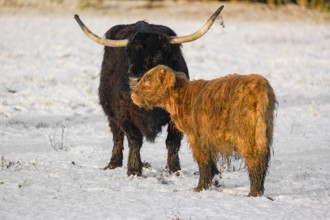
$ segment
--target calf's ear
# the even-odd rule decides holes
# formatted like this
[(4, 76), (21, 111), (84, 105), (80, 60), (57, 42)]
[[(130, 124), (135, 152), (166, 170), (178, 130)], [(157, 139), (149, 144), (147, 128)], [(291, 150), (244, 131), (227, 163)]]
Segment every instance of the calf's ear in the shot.
[(169, 87), (170, 87), (174, 86), (176, 78), (175, 80), (175, 74), (167, 69), (163, 68), (162, 68), (160, 72), (161, 75), (160, 79), (161, 77), (161, 83)]

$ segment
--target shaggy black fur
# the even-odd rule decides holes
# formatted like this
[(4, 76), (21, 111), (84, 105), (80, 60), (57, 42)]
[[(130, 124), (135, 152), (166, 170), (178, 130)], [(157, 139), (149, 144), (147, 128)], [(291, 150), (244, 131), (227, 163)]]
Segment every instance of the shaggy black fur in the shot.
[(99, 91), (99, 99), (105, 113), (108, 117), (109, 125), (113, 135), (113, 147), (111, 160), (105, 168), (111, 169), (122, 166), (123, 154), (123, 144), (124, 136), (126, 136), (129, 144), (128, 175), (141, 175), (142, 171), (142, 164), (140, 154), (140, 149), (142, 145), (144, 136), (149, 141), (153, 142), (161, 130), (163, 125), (169, 124), (167, 132), (166, 144), (168, 151), (168, 156), (167, 165), (171, 173), (181, 169), (178, 154), (182, 138), (182, 134), (172, 125), (170, 125), (170, 118), (168, 113), (161, 109), (149, 110), (141, 109), (132, 103), (130, 96), (131, 91), (129, 87), (129, 77), (140, 77), (149, 69), (159, 64), (163, 64), (169, 66), (176, 71), (184, 72), (188, 77), (188, 69), (179, 45), (169, 44), (169, 36), (175, 36), (175, 32), (165, 26), (148, 24), (142, 20), (134, 24), (113, 26), (106, 34), (106, 38), (115, 40), (124, 39), (130, 39), (127, 48), (117, 48), (105, 47), (104, 55), (101, 72)]

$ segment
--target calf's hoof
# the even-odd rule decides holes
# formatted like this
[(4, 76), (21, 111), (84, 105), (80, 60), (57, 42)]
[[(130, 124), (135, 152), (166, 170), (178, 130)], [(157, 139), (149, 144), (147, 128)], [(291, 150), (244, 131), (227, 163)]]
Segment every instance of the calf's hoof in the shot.
[(209, 189), (210, 188), (210, 184), (205, 184), (207, 185), (198, 185), (195, 189), (194, 187), (194, 192), (198, 192)]
[(249, 192), (248, 197), (261, 197), (263, 194), (263, 192), (254, 191), (250, 191), (250, 194)]
[(204, 188), (198, 187), (197, 187), (192, 190), (195, 192), (200, 192), (204, 190)]

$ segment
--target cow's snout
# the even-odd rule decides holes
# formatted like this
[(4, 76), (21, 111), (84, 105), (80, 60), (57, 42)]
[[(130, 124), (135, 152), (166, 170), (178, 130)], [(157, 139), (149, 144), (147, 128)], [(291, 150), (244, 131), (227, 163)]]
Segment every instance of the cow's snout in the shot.
[(130, 89), (134, 89), (138, 82), (139, 82), (140, 78), (136, 77), (129, 77), (129, 83)]

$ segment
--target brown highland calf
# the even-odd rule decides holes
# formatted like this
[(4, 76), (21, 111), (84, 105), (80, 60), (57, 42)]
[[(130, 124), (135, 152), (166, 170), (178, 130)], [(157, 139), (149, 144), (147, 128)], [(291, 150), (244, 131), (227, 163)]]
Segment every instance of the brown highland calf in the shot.
[(250, 191), (249, 196), (262, 196), (264, 192), (264, 182), (267, 171), (273, 135), (273, 122), (276, 99), (272, 88), (267, 79), (257, 74), (241, 75), (234, 74), (208, 81), (204, 80), (189, 81), (183, 73), (174, 71), (167, 66), (159, 65), (150, 70), (142, 77), (133, 90), (131, 96), (134, 103), (143, 108), (152, 109), (156, 107), (161, 107), (169, 112), (172, 120), (178, 129), (187, 135), (194, 158), (198, 163), (200, 175), (198, 186), (194, 190), (199, 191), (210, 188), (214, 174), (212, 170), (212, 162), (216, 160), (219, 153), (228, 157), (234, 151), (243, 158), (248, 169), (250, 181)]

